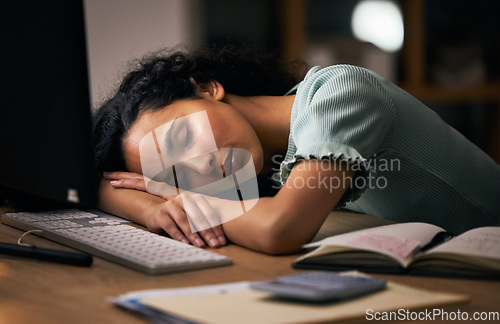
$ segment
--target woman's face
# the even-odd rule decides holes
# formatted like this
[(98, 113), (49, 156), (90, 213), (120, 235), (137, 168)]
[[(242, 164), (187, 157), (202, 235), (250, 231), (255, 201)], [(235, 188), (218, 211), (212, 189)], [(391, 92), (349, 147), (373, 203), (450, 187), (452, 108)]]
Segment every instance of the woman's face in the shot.
[(154, 111), (150, 111), (140, 114), (128, 133), (124, 141), (124, 156), (127, 168), (131, 171), (141, 173), (151, 178), (165, 182), (182, 189), (188, 190), (210, 184), (234, 173), (247, 165), (251, 157), (257, 174), (263, 169), (263, 152), (261, 144), (253, 128), (241, 113), (232, 106), (210, 97), (205, 97), (198, 99), (189, 99), (179, 100), (164, 108)]

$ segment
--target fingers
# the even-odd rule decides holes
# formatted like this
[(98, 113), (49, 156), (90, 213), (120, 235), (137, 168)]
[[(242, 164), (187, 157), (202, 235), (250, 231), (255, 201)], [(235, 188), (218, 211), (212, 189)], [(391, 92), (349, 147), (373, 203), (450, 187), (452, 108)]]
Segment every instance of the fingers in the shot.
[(182, 215), (184, 215), (184, 219), (186, 219), (185, 214), (182, 208), (171, 201), (168, 201), (163, 203), (160, 209), (149, 217), (146, 225), (151, 231), (163, 230), (174, 239), (187, 244), (191, 243), (196, 246), (200, 247), (204, 247), (204, 244), (197, 234), (192, 235), (186, 220), (186, 225), (182, 223)]
[(147, 191), (144, 176), (140, 174), (131, 172), (104, 172), (103, 174), (104, 178), (110, 180), (110, 184), (115, 188), (123, 188), (134, 189), (143, 191)]
[[(204, 199), (203, 196), (187, 194), (189, 195), (183, 194), (182, 197), (183, 206), (188, 218), (191, 232), (198, 232), (206, 243), (212, 248), (216, 248), (226, 243), (225, 240), (222, 242), (215, 233), (209, 220), (213, 220), (215, 214), (213, 210)], [(215, 225), (219, 225), (219, 223), (215, 223)], [(206, 213), (207, 211), (210, 215)], [(203, 209), (200, 207), (203, 206)]]
[[(182, 194), (162, 204), (162, 208), (156, 215), (148, 226), (151, 229), (162, 229), (175, 239), (187, 243), (191, 243), (195, 246), (200, 247), (210, 246), (212, 248), (217, 248), (228, 243), (223, 232), (222, 227), (218, 222), (214, 228), (205, 217), (202, 210), (198, 204), (200, 201), (203, 210), (209, 211), (210, 205), (205, 201), (204, 203), (198, 196), (198, 199), (188, 198)], [(215, 213), (212, 209), (210, 218), (214, 219)]]
[[(173, 220), (171, 220), (165, 224), (162, 228), (165, 232), (169, 234), (172, 239), (185, 243), (188, 244), (191, 242), (186, 237), (181, 231)], [(198, 246), (194, 242), (191, 244)], [(202, 247), (203, 246), (199, 246), (200, 247)]]
[(130, 179), (144, 179), (144, 177), (142, 174), (131, 172), (118, 171), (116, 172), (104, 172), (103, 174), (104, 178), (105, 178), (109, 180)]
[(145, 182), (143, 178), (121, 178), (123, 179), (115, 180), (111, 180), (110, 183), (114, 188), (120, 188), (133, 189), (147, 192), (147, 190)]
[[(204, 218), (209, 225), (208, 226), (212, 231), (222, 245), (224, 245), (227, 243), (223, 229), (221, 225), (221, 221), (218, 214), (210, 204), (204, 195), (196, 195), (196, 204), (200, 213)], [(204, 233), (201, 233), (204, 238), (205, 238)], [(209, 236), (212, 234), (208, 234)]]
[(183, 208), (177, 204), (176, 205), (176, 200), (172, 200), (166, 203), (166, 207), (168, 210), (169, 221), (167, 220), (163, 228), (172, 238), (177, 239), (176, 237), (181, 237), (179, 233), (191, 243), (198, 247), (205, 247), (206, 245), (204, 241), (200, 237), (197, 233), (193, 233), (187, 217), (185, 212)]
[(137, 173), (129, 172), (104, 172), (103, 174), (106, 179), (110, 180), (110, 184), (115, 188), (132, 189), (143, 191), (167, 200), (172, 199), (177, 193), (176, 188), (169, 185), (169, 184), (162, 182), (154, 181), (147, 177)]
[(197, 197), (193, 194), (189, 193), (184, 193), (180, 195), (185, 212), (190, 221), (192, 226), (191, 230), (194, 232), (205, 230), (211, 228), (211, 226), (200, 207), (201, 202), (201, 198)]
[(222, 225), (218, 225), (214, 227), (212, 227), (215, 237), (216, 235), (218, 239), (222, 246), (227, 244), (226, 236), (225, 238), (225, 233), (224, 233)]

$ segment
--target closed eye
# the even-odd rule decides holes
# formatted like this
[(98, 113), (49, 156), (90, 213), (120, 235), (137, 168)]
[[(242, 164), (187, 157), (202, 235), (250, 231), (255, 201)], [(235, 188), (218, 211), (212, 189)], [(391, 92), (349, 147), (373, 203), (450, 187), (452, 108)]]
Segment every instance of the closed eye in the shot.
[(188, 148), (191, 143), (192, 139), (192, 135), (190, 131), (190, 129), (188, 125), (183, 126), (183, 125), (176, 127), (176, 130), (174, 130), (174, 134), (173, 136), (175, 140), (178, 144), (180, 146), (176, 149), (180, 150)]
[(185, 130), (185, 134), (184, 147), (187, 148), (188, 148), (191, 142), (191, 133), (189, 129), (189, 126), (186, 126)]
[(165, 136), (165, 140), (167, 147), (167, 154), (171, 154), (173, 145), (172, 140), (172, 132), (177, 120), (177, 116), (173, 121), (166, 133)]

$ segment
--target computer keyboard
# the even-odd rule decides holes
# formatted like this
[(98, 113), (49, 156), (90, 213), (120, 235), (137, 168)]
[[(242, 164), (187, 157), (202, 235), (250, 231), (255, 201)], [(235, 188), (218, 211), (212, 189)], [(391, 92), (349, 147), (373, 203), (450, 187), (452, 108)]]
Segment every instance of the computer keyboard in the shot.
[(150, 274), (160, 274), (232, 264), (232, 259), (213, 252), (182, 243), (161, 235), (156, 234), (128, 225), (129, 221), (98, 211), (84, 211), (76, 209), (54, 211), (11, 213), (2, 215), (2, 223), (24, 230), (41, 230), (40, 236), (136, 270)]

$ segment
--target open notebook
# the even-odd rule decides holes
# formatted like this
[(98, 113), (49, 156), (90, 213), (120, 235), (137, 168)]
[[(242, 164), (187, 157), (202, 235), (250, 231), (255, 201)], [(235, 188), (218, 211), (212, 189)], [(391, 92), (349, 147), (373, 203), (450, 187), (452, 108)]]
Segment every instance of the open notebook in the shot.
[(455, 237), (447, 234), (444, 229), (437, 226), (425, 223), (403, 223), (381, 226), (329, 237), (317, 242), (305, 245), (306, 248), (316, 249), (298, 258), (292, 265), (296, 268), (344, 270), (351, 269), (356, 269), (368, 272), (407, 273), (427, 275), (470, 277), (494, 279), (500, 279), (500, 227), (485, 227), (473, 229)]

